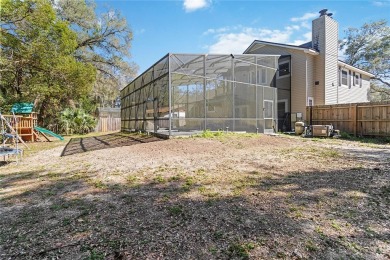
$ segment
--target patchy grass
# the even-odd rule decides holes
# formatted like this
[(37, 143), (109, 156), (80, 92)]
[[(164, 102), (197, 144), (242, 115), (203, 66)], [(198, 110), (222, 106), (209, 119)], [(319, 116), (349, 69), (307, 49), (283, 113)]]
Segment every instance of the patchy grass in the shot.
[(92, 185), (96, 188), (100, 189), (104, 189), (108, 188), (107, 184), (106, 184), (101, 180), (94, 180), (93, 182), (92, 180)]
[(133, 185), (137, 182), (138, 178), (139, 177), (132, 175), (128, 175), (126, 179), (128, 184), (131, 185)]
[(331, 149), (323, 149), (325, 150), (321, 151), (320, 156), (326, 158), (336, 158), (341, 156), (339, 151), (338, 151)]
[(310, 252), (314, 252), (318, 250), (318, 248), (315, 243), (311, 240), (307, 240), (309, 241), (306, 241), (305, 246), (306, 250)]
[(373, 145), (377, 145), (390, 144), (390, 137), (354, 137), (354, 136), (350, 134), (345, 132), (341, 132), (341, 138), (347, 140), (349, 140), (361, 143), (362, 144)]
[(249, 251), (255, 248), (254, 244), (252, 243), (242, 243), (244, 244), (237, 243), (233, 243), (231, 244), (230, 244), (227, 251), (228, 251), (228, 256), (232, 258), (247, 259), (249, 259)]
[(244, 133), (234, 132), (228, 132), (220, 130), (218, 131), (214, 131), (206, 130), (199, 134), (193, 135), (194, 138), (214, 138), (222, 140), (226, 140), (226, 138), (232, 138), (230, 137), (239, 138), (257, 138), (261, 136), (259, 134), (251, 133), (242, 132)]
[(202, 134), (197, 134), (192, 137), (199, 138), (209, 138), (220, 137), (224, 135), (225, 135), (225, 133), (221, 131), (214, 131), (206, 130), (201, 133)]
[(21, 144), (19, 144), (21, 149), (23, 150), (24, 157), (27, 157), (41, 151), (52, 149), (54, 148), (63, 146), (67, 141), (66, 139), (63, 141), (58, 140), (54, 140), (51, 142), (43, 142), (27, 143), (28, 147), (28, 148)]
[(174, 216), (181, 215), (183, 212), (183, 207), (179, 205), (178, 206), (174, 206), (168, 207), (168, 210), (170, 214)]
[(364, 146), (351, 141), (327, 139), (305, 139), (294, 137), (235, 134), (205, 134), (204, 138), (177, 139), (155, 142), (143, 135), (127, 134), (123, 136), (117, 133), (105, 136), (95, 135), (83, 139), (85, 151), (74, 140), (69, 143), (67, 156), (58, 156), (66, 143), (51, 143), (32, 149), (18, 165), (11, 163), (0, 166), (0, 230), (0, 249), (2, 258), (21, 259), (143, 259), (153, 258), (174, 259), (186, 258), (209, 259), (325, 259), (329, 258), (352, 259), (385, 259), (390, 257), (389, 231), (390, 193), (389, 153), (386, 149)]

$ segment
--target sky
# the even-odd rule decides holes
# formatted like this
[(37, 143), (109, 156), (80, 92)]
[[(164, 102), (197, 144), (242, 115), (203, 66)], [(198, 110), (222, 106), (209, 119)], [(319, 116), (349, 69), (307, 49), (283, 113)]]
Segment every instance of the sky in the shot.
[(240, 54), (255, 40), (259, 40), (298, 45), (311, 40), (311, 21), (319, 16), (319, 10), (326, 9), (332, 13), (334, 18), (339, 24), (339, 39), (343, 39), (345, 35), (345, 30), (351, 27), (360, 28), (363, 24), (383, 19), (390, 21), (390, 0), (342, 1), (330, 0), (326, 1), (306, 0), (298, 1), (258, 0), (146, 0), (95, 0), (98, 8), (109, 8), (121, 13), (126, 19), (133, 32), (133, 38), (131, 52), (132, 56), (131, 61), (139, 66), (138, 74), (141, 74), (161, 58), (168, 53), (183, 53)]

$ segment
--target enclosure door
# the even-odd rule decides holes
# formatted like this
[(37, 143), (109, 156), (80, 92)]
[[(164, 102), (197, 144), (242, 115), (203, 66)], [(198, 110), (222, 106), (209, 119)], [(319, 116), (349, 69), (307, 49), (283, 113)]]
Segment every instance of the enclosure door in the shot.
[(289, 117), (290, 117), (288, 113), (288, 105), (287, 100), (278, 100), (277, 106), (278, 127), (278, 131), (282, 131), (283, 132), (289, 130)]
[(274, 102), (271, 100), (264, 100), (263, 113), (264, 111), (264, 133), (268, 134), (273, 133), (274, 133), (274, 124), (273, 126), (274, 118)]

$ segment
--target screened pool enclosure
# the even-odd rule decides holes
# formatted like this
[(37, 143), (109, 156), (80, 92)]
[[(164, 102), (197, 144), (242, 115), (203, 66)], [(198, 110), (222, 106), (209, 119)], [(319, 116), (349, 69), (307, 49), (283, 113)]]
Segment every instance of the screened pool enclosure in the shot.
[[(289, 112), (290, 87), (289, 68), (288, 69), (288, 79), (284, 83), (277, 78), (278, 65), (282, 59), (290, 59), (290, 57), (281, 57), (277, 55), (222, 55), (168, 54), (134, 80), (121, 91), (121, 107), (122, 131), (144, 131), (171, 135), (191, 133), (208, 129), (212, 131), (240, 131), (266, 133), (277, 131), (280, 118), (278, 122), (278, 114)], [(277, 102), (281, 100), (288, 100), (282, 106)]]

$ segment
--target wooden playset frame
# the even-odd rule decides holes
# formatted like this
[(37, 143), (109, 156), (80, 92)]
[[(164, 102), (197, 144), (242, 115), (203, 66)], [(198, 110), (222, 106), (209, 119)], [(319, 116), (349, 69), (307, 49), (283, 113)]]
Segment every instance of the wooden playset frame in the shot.
[[(12, 126), (13, 128), (22, 139), (26, 142), (32, 142), (41, 141), (41, 139), (37, 131), (33, 130), (37, 125), (37, 114), (36, 112), (32, 112), (32, 113), (24, 115), (15, 115), (16, 121)], [(14, 116), (14, 115), (3, 115), (4, 118), (8, 121), (9, 121), (13, 120)], [(44, 137), (49, 141), (49, 140), (45, 135)]]

